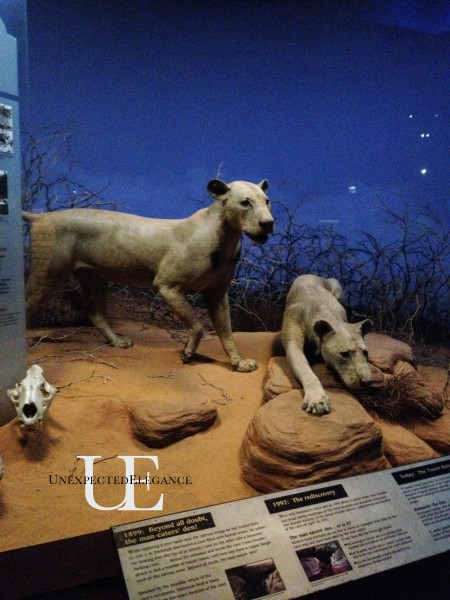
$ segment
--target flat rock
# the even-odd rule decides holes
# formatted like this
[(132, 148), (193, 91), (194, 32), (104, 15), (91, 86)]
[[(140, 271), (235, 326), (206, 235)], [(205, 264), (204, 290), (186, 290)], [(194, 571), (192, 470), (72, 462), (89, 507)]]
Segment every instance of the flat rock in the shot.
[[(267, 380), (265, 385), (264, 396), (265, 400), (269, 400), (279, 395), (295, 389), (301, 389), (301, 385), (294, 377), (288, 364), (286, 357), (282, 356), (277, 356), (270, 359), (267, 368)], [(342, 388), (338, 382), (333, 374), (328, 370), (324, 364), (320, 363), (312, 366), (314, 372), (321, 382), (324, 388)]]
[(214, 422), (217, 416), (217, 409), (211, 401), (204, 399), (193, 400), (177, 399), (153, 400), (147, 401), (141, 401), (130, 407), (129, 411), (133, 432), (136, 438), (150, 447), (161, 448), (187, 437), (209, 428)]
[(403, 426), (374, 418), (382, 430), (383, 438), (383, 442), (382, 446), (383, 452), (392, 466), (400, 466), (417, 462), (429, 460), (442, 456), (442, 454), (433, 449), (431, 446)]
[(445, 399), (450, 400), (450, 384), (448, 381), (449, 375), (449, 371), (441, 367), (429, 366), (419, 364), (417, 367), (417, 371), (424, 381), (432, 391), (440, 395)]
[(424, 421), (405, 424), (405, 427), (415, 435), (432, 447), (436, 451), (446, 455), (450, 454), (450, 412), (447, 408), (439, 419), (432, 421)]
[(385, 372), (392, 372), (393, 367), (399, 360), (413, 364), (414, 362), (414, 356), (412, 348), (407, 344), (384, 334), (376, 333), (369, 333), (364, 337), (369, 354), (369, 359), (370, 363)]
[[(388, 463), (395, 467), (450, 454), (450, 411), (443, 409), (449, 398), (450, 391), (447, 379), (448, 375), (446, 369), (424, 366), (414, 367), (412, 350), (408, 345), (381, 334), (368, 334), (366, 338), (373, 375), (376, 379), (375, 389), (367, 394), (360, 392), (353, 402), (360, 409), (354, 415), (360, 414), (361, 409), (367, 416), (367, 411), (383, 432), (382, 451)], [(293, 377), (285, 357), (278, 355), (269, 361), (264, 396), (267, 401), (294, 390), (301, 397), (301, 386)], [(244, 446), (247, 458), (246, 469), (250, 471), (250, 465), (270, 460), (273, 449), (267, 451), (261, 438), (263, 428), (251, 423)], [(312, 367), (330, 397), (334, 395), (352, 397), (344, 392), (336, 378), (324, 365), (319, 364)], [(254, 475), (246, 474), (247, 481), (256, 481), (254, 487), (268, 491), (284, 488), (286, 477), (282, 474), (277, 481), (275, 474), (272, 478), (275, 483), (273, 489), (265, 480), (261, 467), (256, 469)], [(344, 403), (340, 400), (332, 403), (332, 413), (318, 420), (338, 416)], [(309, 418), (302, 410), (301, 416)], [(272, 449), (270, 441), (266, 444)]]
[(246, 482), (261, 492), (272, 492), (384, 469), (390, 466), (382, 451), (382, 431), (371, 417), (351, 395), (345, 392), (329, 391), (332, 404), (332, 412), (321, 417), (313, 416), (301, 409), (302, 395), (299, 390), (292, 390), (277, 397), (260, 407), (248, 427), (243, 442), (243, 476)]

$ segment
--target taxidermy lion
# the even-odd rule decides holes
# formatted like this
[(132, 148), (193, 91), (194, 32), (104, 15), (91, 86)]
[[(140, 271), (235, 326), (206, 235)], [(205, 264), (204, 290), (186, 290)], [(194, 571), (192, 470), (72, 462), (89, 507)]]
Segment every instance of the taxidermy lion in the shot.
[(372, 323), (368, 318), (356, 324), (348, 324), (345, 310), (342, 304), (343, 292), (337, 279), (326, 279), (313, 275), (301, 275), (293, 283), (287, 297), (282, 327), (282, 341), (290, 368), (295, 377), (302, 385), (304, 392), (303, 409), (315, 415), (322, 415), (330, 412), (330, 400), (317, 377), (312, 370), (305, 355), (305, 348), (310, 347), (316, 355), (320, 355), (328, 368), (334, 371), (347, 388), (358, 389), (372, 385), (371, 368), (367, 361), (368, 353), (363, 337), (371, 329)]
[(23, 213), (24, 219), (31, 222), (31, 272), (27, 284), (27, 314), (32, 316), (64, 279), (73, 273), (79, 281), (87, 304), (89, 318), (112, 346), (125, 348), (133, 345), (129, 339), (117, 336), (112, 330), (105, 317), (108, 280), (119, 285), (156, 288), (172, 311), (189, 330), (189, 337), (182, 354), (183, 362), (189, 362), (199, 345), (203, 332), (201, 322), (186, 297), (186, 293), (197, 292), (201, 293), (216, 331), (234, 369), (241, 372), (252, 372), (257, 366), (253, 359), (241, 359), (232, 335), (227, 291), (240, 255), (241, 239), (243, 233), (257, 243), (264, 243), (273, 231), (274, 220), (270, 211), (270, 203), (266, 194), (268, 184), (266, 179), (257, 184), (241, 181), (227, 183), (215, 179), (208, 182), (207, 189), (216, 202), (184, 219), (154, 219), (116, 212), (90, 209), (71, 209), (40, 214)]

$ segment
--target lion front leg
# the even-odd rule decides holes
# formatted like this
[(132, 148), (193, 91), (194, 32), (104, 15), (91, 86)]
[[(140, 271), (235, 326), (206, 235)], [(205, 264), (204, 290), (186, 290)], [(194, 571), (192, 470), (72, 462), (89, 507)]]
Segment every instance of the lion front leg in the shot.
[(290, 368), (294, 376), (302, 385), (304, 392), (302, 407), (306, 412), (319, 416), (329, 413), (331, 409), (331, 403), (319, 380), (312, 370), (303, 351), (303, 338), (297, 330), (295, 339), (291, 334), (285, 332), (282, 337), (283, 342), (286, 352), (286, 357)]
[(158, 290), (165, 302), (173, 312), (189, 330), (189, 337), (182, 353), (182, 360), (185, 364), (189, 362), (197, 349), (200, 342), (203, 336), (203, 327), (194, 309), (192, 308), (184, 294), (177, 289), (167, 286), (160, 286)]
[(253, 372), (257, 367), (257, 362), (253, 359), (241, 359), (240, 355), (234, 341), (232, 332), (228, 297), (228, 293), (220, 293), (216, 291), (210, 291), (203, 295), (211, 320), (225, 351), (229, 357), (232, 368), (239, 372)]

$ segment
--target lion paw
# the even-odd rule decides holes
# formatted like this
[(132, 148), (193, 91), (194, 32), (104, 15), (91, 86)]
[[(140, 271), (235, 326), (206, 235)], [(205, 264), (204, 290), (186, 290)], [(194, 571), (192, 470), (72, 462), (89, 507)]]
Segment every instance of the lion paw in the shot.
[(115, 347), (116, 348), (128, 348), (134, 345), (134, 342), (130, 339), (125, 337), (122, 337), (118, 338), (112, 342), (111, 341), (111, 346)]
[(191, 360), (193, 355), (192, 352), (189, 352), (185, 350), (184, 349), (181, 355), (182, 362), (185, 364), (188, 364)]
[(321, 416), (330, 412), (330, 400), (327, 395), (323, 392), (305, 392), (304, 400), (302, 406), (305, 411), (315, 415)]
[(257, 369), (257, 363), (255, 360), (251, 359), (240, 359), (238, 363), (232, 366), (235, 371), (242, 372), (251, 372)]

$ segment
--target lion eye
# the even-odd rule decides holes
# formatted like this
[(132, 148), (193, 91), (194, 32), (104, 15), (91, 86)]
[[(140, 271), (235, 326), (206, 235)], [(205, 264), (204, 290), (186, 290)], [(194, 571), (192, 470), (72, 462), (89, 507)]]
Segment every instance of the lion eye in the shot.
[(246, 207), (250, 207), (251, 205), (251, 203), (249, 199), (244, 199), (246, 200), (241, 201), (241, 206)]
[(350, 352), (346, 351), (345, 352), (341, 352), (340, 355), (341, 357), (345, 359), (349, 359), (350, 357)]

